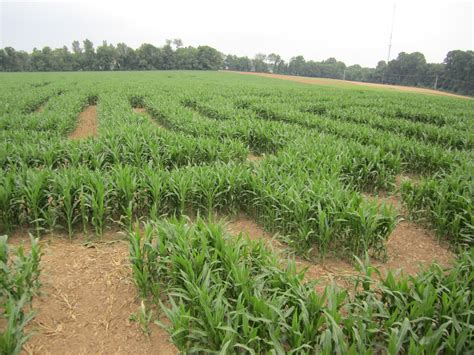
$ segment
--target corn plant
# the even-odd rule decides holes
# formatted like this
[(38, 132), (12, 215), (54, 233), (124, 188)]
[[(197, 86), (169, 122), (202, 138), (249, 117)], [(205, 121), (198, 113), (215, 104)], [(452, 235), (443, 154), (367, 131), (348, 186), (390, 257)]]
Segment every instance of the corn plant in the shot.
[(142, 300), (139, 311), (135, 314), (130, 315), (130, 320), (133, 321), (138, 322), (142, 331), (145, 335), (149, 336), (151, 332), (149, 326), (152, 320), (153, 315), (153, 311), (151, 310), (148, 311), (146, 308), (145, 302)]
[(175, 173), (170, 176), (168, 197), (171, 205), (170, 206), (174, 212), (178, 216), (186, 214), (186, 208), (190, 200), (190, 196), (192, 192), (192, 175), (182, 174)]
[[(301, 353), (433, 353), (440, 352), (452, 354), (468, 352), (474, 342), (472, 292), (474, 251), (463, 253), (450, 271), (434, 265), (414, 276), (388, 274), (384, 277), (377, 268), (359, 261), (360, 274), (353, 279), (353, 291), (349, 294), (330, 285), (321, 293), (315, 292), (313, 283), (303, 283), (304, 273), (297, 273), (293, 262), (283, 267), (262, 244), (239, 238), (228, 239), (220, 226), (199, 219), (192, 225), (183, 220), (172, 219), (155, 224), (147, 224), (143, 238), (138, 229), (131, 235), (131, 250), (147, 245), (149, 258), (132, 258), (132, 266), (148, 272), (143, 280), (143, 272), (134, 273), (137, 285), (144, 284), (139, 288), (141, 296), (150, 297), (152, 293), (149, 284), (154, 281), (169, 292), (161, 294), (167, 299), (153, 297), (161, 306), (170, 323), (157, 322), (168, 330), (174, 343), (184, 352), (198, 352)], [(457, 277), (463, 278), (466, 282), (461, 285)]]
[[(157, 282), (161, 276), (161, 265), (157, 261), (158, 254), (152, 244), (153, 242), (153, 236), (150, 224), (146, 225), (142, 235), (138, 224), (136, 223), (134, 231), (130, 233), (130, 259), (133, 274), (136, 285), (142, 298), (147, 298), (150, 294), (155, 300), (159, 297), (161, 288), (159, 282)], [(162, 249), (165, 247), (162, 243), (158, 248)]]
[(108, 207), (106, 199), (109, 191), (108, 181), (98, 172), (95, 172), (91, 172), (87, 177), (87, 183), (91, 185), (86, 185), (84, 192), (86, 197), (86, 206), (90, 209), (92, 217), (91, 218), (91, 222), (95, 229), (96, 236), (102, 236), (104, 231)]
[(39, 264), (41, 256), (41, 250), (37, 239), (31, 238), (31, 252), (26, 256), (23, 246), (18, 247), (13, 255), (10, 253), (6, 236), (0, 236), (0, 316), (6, 327), (0, 331), (0, 353), (5, 354), (19, 354), (23, 344), (28, 340), (29, 335), (25, 334), (24, 330), (26, 326), (34, 317), (34, 311), (31, 310), (31, 302), (39, 287), (39, 277), (40, 271)]
[(415, 219), (423, 219), (433, 226), (436, 231), (439, 238), (446, 238), (457, 246), (472, 246), (474, 242), (474, 223), (473, 198), (474, 194), (472, 174), (473, 168), (470, 164), (466, 164), (450, 174), (423, 180), (418, 185), (407, 181), (402, 185), (401, 190), (402, 198), (404, 203), (410, 212), (411, 217)]
[(36, 235), (39, 236), (41, 231), (44, 229), (44, 218), (46, 213), (48, 201), (46, 193), (46, 186), (49, 175), (49, 171), (43, 171), (25, 170), (23, 175), (19, 180), (19, 199), (17, 202), (23, 210), (29, 223), (33, 224)]
[(78, 206), (80, 203), (80, 196), (79, 191), (80, 177), (78, 170), (67, 170), (65, 174), (57, 175), (55, 177), (55, 184), (58, 188), (56, 194), (56, 198), (59, 202), (59, 207), (58, 207), (60, 218), (65, 222), (68, 236), (72, 238), (74, 231), (74, 225), (79, 217)]
[(137, 193), (138, 181), (137, 172), (129, 166), (119, 166), (113, 170), (113, 176), (112, 191), (115, 192), (116, 208), (124, 218), (124, 222), (123, 223), (126, 228), (131, 229), (133, 222), (133, 215), (135, 210), (135, 206), (137, 198)]
[(1, 175), (0, 192), (0, 210), (2, 226), (3, 228), (0, 232), (9, 232), (12, 230), (14, 221), (14, 213), (13, 208), (14, 204), (12, 202), (14, 198), (15, 181), (13, 173), (6, 173)]
[(144, 176), (142, 180), (142, 185), (140, 188), (144, 191), (148, 198), (147, 198), (145, 203), (149, 206), (149, 218), (153, 220), (157, 220), (164, 212), (164, 202), (167, 185), (167, 176), (164, 172), (157, 170), (146, 168), (144, 172)]

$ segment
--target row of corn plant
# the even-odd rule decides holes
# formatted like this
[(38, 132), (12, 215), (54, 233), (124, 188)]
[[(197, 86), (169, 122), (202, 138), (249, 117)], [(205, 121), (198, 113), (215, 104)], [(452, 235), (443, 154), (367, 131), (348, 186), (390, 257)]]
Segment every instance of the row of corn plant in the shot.
[(248, 153), (248, 149), (240, 142), (229, 139), (220, 141), (215, 139), (203, 137), (197, 138), (179, 134), (170, 135), (162, 134), (152, 130), (145, 130), (145, 126), (129, 127), (126, 132), (121, 135), (109, 133), (104, 133), (100, 140), (89, 139), (82, 141), (67, 141), (57, 140), (47, 143), (43, 141), (32, 143), (27, 142), (22, 146), (17, 143), (8, 144), (0, 148), (0, 163), (4, 171), (18, 167), (32, 167), (57, 169), (84, 166), (94, 169), (107, 169), (116, 164), (124, 164), (136, 166), (151, 165), (171, 169), (179, 166), (204, 164), (219, 161), (227, 162), (232, 160), (243, 161)]
[[(215, 211), (232, 212), (243, 210), (252, 215), (269, 229), (280, 232), (290, 237), (301, 250), (316, 246), (323, 256), (327, 253), (330, 245), (339, 244), (352, 253), (359, 255), (370, 249), (382, 256), (385, 249), (385, 242), (391, 231), (396, 220), (394, 212), (388, 209), (378, 209), (376, 204), (364, 202), (360, 194), (345, 187), (336, 175), (321, 168), (318, 176), (313, 175), (311, 171), (295, 170), (298, 174), (291, 177), (278, 172), (277, 165), (270, 162), (257, 169), (253, 164), (222, 164), (188, 167), (170, 171), (133, 167), (126, 165), (116, 165), (105, 174), (100, 170), (90, 170), (84, 167), (61, 170), (49, 170), (21, 169), (4, 173), (2, 177), (1, 210), (3, 229), (11, 229), (17, 226), (28, 226), (39, 235), (43, 231), (64, 228), (71, 237), (79, 227), (86, 232), (91, 225), (96, 235), (102, 235), (107, 225), (115, 223), (130, 228), (134, 221), (141, 218), (158, 218), (163, 215), (175, 215), (192, 214), (196, 212), (211, 214)], [(303, 213), (298, 209), (305, 205), (310, 206)]]
[(37, 109), (45, 104), (49, 99), (62, 92), (66, 91), (67, 86), (62, 83), (56, 83), (53, 85), (38, 87), (32, 87), (29, 82), (18, 83), (17, 79), (14, 83), (9, 84), (2, 80), (2, 91), (0, 95), (0, 101), (6, 104), (0, 105), (0, 117), (5, 118), (13, 115), (34, 113)]
[(35, 313), (31, 308), (32, 298), (36, 295), (40, 285), (39, 281), (41, 250), (37, 239), (31, 238), (30, 252), (26, 254), (23, 244), (11, 251), (7, 241), (7, 236), (0, 236), (0, 322), (2, 326), (0, 330), (0, 354), (20, 354), (23, 345), (29, 338), (31, 334), (26, 334), (25, 329), (26, 325), (33, 319)]
[(444, 147), (428, 144), (393, 133), (386, 132), (369, 127), (347, 122), (336, 121), (302, 113), (295, 110), (289, 110), (284, 105), (280, 105), (273, 103), (270, 105), (257, 104), (247, 101), (240, 101), (235, 104), (240, 108), (245, 110), (249, 109), (257, 113), (259, 117), (268, 120), (284, 121), (337, 136), (346, 139), (354, 140), (363, 144), (368, 144), (376, 146), (386, 152), (400, 155), (403, 163), (403, 168), (405, 171), (422, 174), (429, 174), (440, 171), (448, 170), (457, 165), (460, 161), (472, 159), (472, 151), (466, 151), (459, 152), (446, 150)]
[[(47, 140), (47, 145), (43, 138), (36, 142), (25, 142), (18, 144), (19, 140), (29, 136), (29, 130), (23, 130), (21, 134), (8, 135), (7, 144), (0, 148), (0, 163), (3, 169), (10, 169), (15, 166), (46, 167), (54, 169), (73, 167), (85, 165), (93, 169), (101, 169), (118, 163), (139, 166), (151, 164), (160, 167), (172, 168), (189, 164), (193, 165), (217, 161), (244, 160), (248, 153), (246, 147), (241, 143), (230, 138), (221, 140), (205, 137), (192, 137), (177, 133), (154, 129), (148, 120), (133, 114), (125, 99), (105, 95), (98, 106), (100, 113), (99, 117), (105, 128), (101, 128), (101, 140), (91, 139), (83, 141), (66, 141), (60, 138)], [(123, 102), (125, 106), (119, 106)]]
[(389, 120), (385, 117), (372, 113), (367, 110), (354, 108), (348, 109), (343, 109), (335, 107), (328, 109), (321, 115), (321, 110), (319, 106), (308, 105), (301, 108), (302, 112), (308, 112), (327, 117), (333, 120), (347, 121), (369, 126), (379, 129), (383, 131), (393, 132), (422, 141), (439, 145), (451, 149), (471, 150), (474, 146), (474, 137), (467, 131), (462, 131), (449, 127), (440, 128), (436, 125), (400, 120)]
[(314, 89), (307, 87), (298, 91), (294, 88), (289, 96), (288, 90), (284, 93), (270, 89), (268, 95), (257, 95), (253, 92), (244, 92), (242, 96), (258, 96), (262, 98), (275, 97), (278, 102), (283, 102), (293, 105), (297, 102), (310, 107), (320, 115), (337, 108), (350, 110), (355, 108), (359, 111), (363, 111), (370, 115), (376, 114), (392, 121), (403, 121), (428, 124), (440, 127), (447, 127), (459, 130), (469, 130), (472, 116), (469, 112), (473, 106), (471, 101), (463, 99), (440, 97), (392, 92), (384, 92), (377, 90), (341, 90), (319, 87)]
[[(293, 262), (283, 265), (263, 244), (241, 237), (232, 238), (225, 234), (223, 226), (198, 219), (193, 223), (174, 219), (146, 225), (130, 233), (130, 259), (134, 278), (141, 297), (160, 305), (169, 321), (165, 323), (157, 322), (169, 331), (172, 340), (182, 352), (218, 353), (309, 353), (364, 354), (376, 353), (399, 354), (437, 353), (456, 354), (469, 352), (474, 344), (472, 288), (474, 284), (474, 249), (461, 255), (450, 271), (434, 265), (415, 276), (395, 275), (390, 272), (386, 275), (368, 264), (360, 264), (360, 275), (353, 279), (353, 288), (349, 293), (328, 285), (321, 294), (315, 291), (313, 282), (304, 283), (304, 272), (297, 272)], [(460, 284), (459, 277), (466, 281)]]
[[(170, 130), (177, 131), (197, 136), (209, 136), (221, 139), (234, 139), (240, 141), (246, 145), (254, 152), (258, 154), (267, 153), (272, 153), (283, 147), (287, 140), (288, 132), (286, 126), (275, 124), (266, 124), (253, 119), (252, 117), (236, 114), (232, 120), (218, 120), (201, 115), (188, 108), (183, 106), (178, 98), (170, 97), (154, 93), (145, 99), (144, 103), (150, 114), (156, 121)], [(219, 111), (215, 110), (215, 115), (221, 115)], [(185, 101), (186, 97), (181, 100)]]
[(437, 176), (417, 182), (406, 181), (401, 187), (401, 192), (403, 201), (409, 211), (412, 218), (428, 222), (434, 229), (440, 238), (446, 238), (456, 245), (474, 245), (474, 167), (472, 163), (467, 163), (448, 175)]
[[(48, 131), (53, 136), (60, 136), (72, 131), (76, 124), (78, 114), (82, 111), (83, 107), (87, 105), (90, 93), (82, 91), (71, 91), (63, 93), (52, 98), (48, 101), (43, 110), (32, 115), (24, 114), (12, 114), (0, 116), (0, 127), (5, 130), (14, 130)], [(28, 136), (24, 137), (28, 140)]]

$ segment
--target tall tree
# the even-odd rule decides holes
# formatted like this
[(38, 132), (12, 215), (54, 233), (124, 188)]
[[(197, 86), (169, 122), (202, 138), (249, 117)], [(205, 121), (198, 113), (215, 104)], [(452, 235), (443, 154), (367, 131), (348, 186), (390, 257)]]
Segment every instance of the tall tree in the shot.
[(259, 72), (267, 72), (269, 71), (268, 66), (266, 62), (267, 57), (265, 54), (261, 53), (257, 53), (254, 58), (252, 62), (254, 70), (254, 71)]
[(124, 43), (118, 43), (116, 47), (116, 68), (119, 70), (135, 70), (138, 66), (138, 57), (135, 51)]
[(116, 50), (114, 46), (110, 44), (110, 45), (105, 41), (103, 41), (103, 44), (97, 48), (96, 57), (96, 68), (102, 71), (115, 70), (117, 63), (117, 54)]
[(456, 91), (474, 94), (474, 51), (470, 50), (467, 51), (456, 50), (448, 52), (448, 53), (444, 61), (445, 67), (445, 72), (443, 76), (443, 88)]
[(83, 70), (87, 70), (91, 71), (96, 69), (96, 55), (93, 44), (90, 40), (87, 39), (83, 41), (84, 54), (83, 57)]
[(269, 63), (269, 67), (270, 71), (275, 73), (278, 72), (278, 68), (281, 61), (281, 57), (278, 54), (272, 53), (267, 56), (267, 59)]
[(223, 55), (215, 49), (211, 47), (207, 46), (199, 46), (197, 49), (197, 60), (199, 69), (206, 70), (217, 70), (222, 68), (223, 64)]

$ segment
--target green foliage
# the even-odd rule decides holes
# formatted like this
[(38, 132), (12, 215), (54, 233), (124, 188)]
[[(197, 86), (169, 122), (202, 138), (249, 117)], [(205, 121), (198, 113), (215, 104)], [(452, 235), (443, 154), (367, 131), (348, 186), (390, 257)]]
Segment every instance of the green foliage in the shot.
[(41, 256), (41, 250), (37, 239), (31, 238), (31, 249), (29, 254), (25, 254), (24, 247), (20, 246), (12, 253), (9, 249), (7, 241), (7, 236), (0, 236), (0, 316), (0, 320), (6, 327), (0, 331), (0, 354), (19, 354), (23, 345), (29, 337), (24, 331), (25, 326), (31, 321), (34, 316), (34, 311), (31, 310), (31, 302), (39, 287), (39, 277), (40, 271), (39, 264)]
[[(349, 353), (392, 352), (460, 352), (470, 347), (471, 337), (456, 326), (468, 307), (458, 299), (458, 289), (470, 305), (464, 277), (456, 291), (445, 277), (449, 272), (430, 270), (428, 295), (415, 293), (424, 287), (422, 276), (384, 281), (386, 302), (381, 302), (379, 287), (364, 279), (370, 290), (358, 288), (351, 294), (329, 289), (322, 295), (315, 294), (311, 285), (301, 285), (301, 277), (291, 265), (282, 271), (272, 255), (261, 246), (244, 241), (229, 242), (220, 229), (198, 220), (196, 228), (177, 221), (167, 224), (136, 226), (143, 220), (159, 221), (167, 217), (228, 215), (243, 212), (270, 232), (278, 233), (295, 251), (306, 256), (313, 250), (323, 259), (330, 254), (348, 258), (369, 254), (383, 260), (386, 256), (386, 243), (397, 222), (397, 211), (370, 198), (365, 194), (393, 192), (402, 172), (415, 175), (413, 181), (400, 187), (402, 197), (411, 217), (425, 220), (455, 246), (471, 246), (473, 236), (472, 101), (443, 97), (411, 95), (375, 90), (311, 86), (226, 73), (168, 72), (143, 73), (21, 74), (2, 74), (0, 97), (0, 189), (0, 229), (2, 234), (24, 226), (38, 236), (47, 231), (65, 230), (71, 239), (78, 230), (100, 236), (111, 226), (126, 229), (130, 234), (132, 271), (141, 296), (156, 304), (167, 301), (175, 341), (184, 350), (252, 351)], [(88, 105), (96, 105), (99, 135), (78, 141), (70, 141), (67, 136), (78, 125), (77, 116)], [(435, 294), (446, 302), (455, 296), (454, 308), (449, 308), (453, 325), (446, 323), (448, 315), (436, 313), (443, 307)], [(147, 303), (136, 317), (146, 331), (152, 307)], [(24, 304), (16, 301), (5, 306), (14, 321)], [(93, 47), (89, 40), (84, 65), (93, 65)], [(9, 331), (8, 339), (18, 339), (16, 327)], [(431, 329), (425, 317), (444, 328)], [(423, 300), (423, 310), (411, 304), (413, 300)], [(448, 296), (439, 291), (443, 286), (452, 291)], [(272, 56), (273, 66), (280, 65), (278, 56)], [(163, 53), (172, 53), (171, 42)], [(154, 52), (148, 45), (140, 50)]]
[(447, 238), (454, 244), (458, 246), (472, 246), (474, 242), (474, 166), (469, 163), (458, 168), (452, 173), (445, 176), (439, 176), (429, 179), (424, 180), (417, 184), (406, 182), (402, 185), (401, 191), (403, 199), (413, 218), (418, 219), (425, 219), (436, 231), (440, 238)]
[[(222, 226), (205, 222), (199, 218), (192, 224), (174, 219), (154, 224), (147, 224), (141, 233), (138, 228), (131, 235), (131, 259), (135, 279), (142, 297), (151, 297), (160, 304), (171, 324), (162, 326), (168, 329), (174, 343), (184, 352), (236, 352), (244, 350), (253, 353), (283, 352), (312, 353), (316, 352), (331, 353), (432, 353), (441, 352), (449, 354), (462, 353), (472, 348), (474, 341), (473, 315), (474, 251), (463, 253), (450, 271), (435, 265), (415, 276), (389, 274), (384, 276), (374, 267), (360, 263), (360, 275), (355, 278), (353, 292), (349, 293), (328, 286), (322, 294), (316, 293), (313, 283), (303, 283), (303, 273), (296, 272), (294, 263), (290, 262), (284, 268), (262, 242), (254, 242), (244, 238), (229, 238), (224, 232)], [(166, 303), (159, 299), (157, 290), (166, 298)]]

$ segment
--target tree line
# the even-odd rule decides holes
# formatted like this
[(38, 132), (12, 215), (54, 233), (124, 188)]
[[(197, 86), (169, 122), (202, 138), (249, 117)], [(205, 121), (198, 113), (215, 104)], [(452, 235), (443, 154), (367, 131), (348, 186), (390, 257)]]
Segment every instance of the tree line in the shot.
[(242, 71), (267, 72), (300, 76), (317, 77), (390, 84), (429, 87), (471, 95), (474, 95), (474, 51), (455, 50), (448, 52), (443, 63), (427, 63), (423, 54), (419, 52), (409, 53), (402, 52), (394, 59), (388, 62), (380, 61), (375, 68), (369, 68), (358, 65), (347, 66), (344, 62), (331, 58), (321, 61), (305, 60), (304, 56), (296, 56), (285, 62), (278, 54), (272, 53), (267, 55), (259, 53), (252, 58), (245, 56), (225, 55), (210, 46), (184, 47), (180, 39), (168, 40), (160, 47), (145, 43), (135, 50), (124, 43), (119, 43), (115, 46), (104, 41), (97, 49), (90, 40), (86, 39), (81, 44), (78, 40), (72, 43), (71, 50), (66, 46), (54, 49), (47, 46), (42, 49), (35, 48), (32, 52), (18, 51), (11, 47), (0, 49), (0, 71), (102, 71), (125, 70), (213, 70), (223, 69)]

